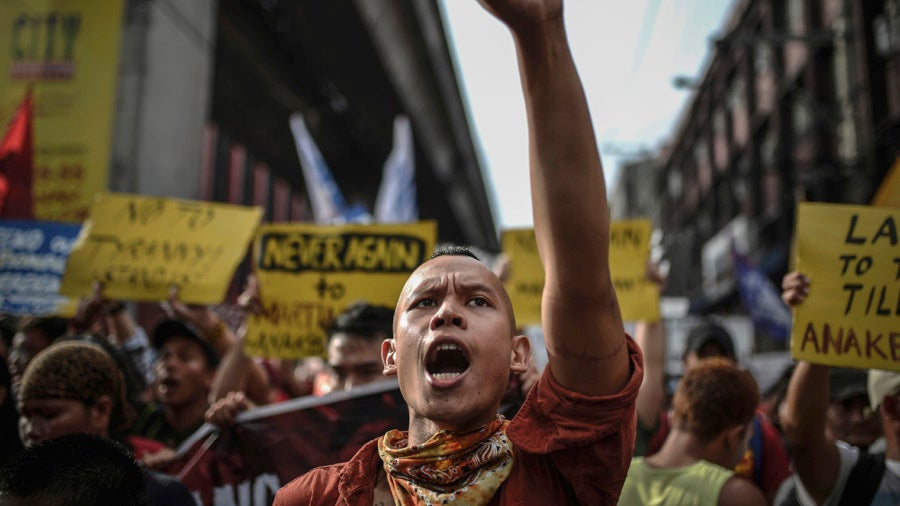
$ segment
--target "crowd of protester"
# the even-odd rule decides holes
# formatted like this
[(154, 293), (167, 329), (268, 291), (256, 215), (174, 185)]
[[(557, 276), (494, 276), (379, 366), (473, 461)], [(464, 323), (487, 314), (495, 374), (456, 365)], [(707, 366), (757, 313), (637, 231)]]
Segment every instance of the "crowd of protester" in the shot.
[[(393, 431), (364, 445), (347, 465), (320, 468), (284, 486), (275, 501), (279, 504), (333, 503), (364, 492), (367, 504), (463, 503), (468, 504), (826, 504), (900, 504), (900, 373), (833, 368), (801, 361), (788, 368), (772, 390), (761, 395), (755, 379), (739, 364), (733, 337), (720, 322), (709, 318), (691, 330), (681, 353), (684, 373), (671, 394), (665, 371), (667, 332), (664, 322), (639, 322), (633, 341), (625, 333), (608, 273), (608, 212), (604, 195), (603, 178), (587, 110), (562, 27), (560, 2), (534, 2), (529, 10), (522, 0), (490, 0), (483, 3), (512, 30), (520, 60), (532, 142), (536, 235), (545, 263), (544, 331), (550, 365), (537, 369), (499, 278), (466, 249), (443, 250), (412, 273), (396, 309), (357, 302), (338, 315), (327, 329), (327, 356), (292, 361), (248, 356), (242, 344), (246, 324), (230, 325), (210, 307), (183, 304), (175, 286), (163, 304), (169, 316), (146, 330), (134, 320), (128, 301), (107, 300), (99, 283), (72, 318), (0, 316), (0, 466), (0, 497), (47, 504), (66, 496), (75, 504), (194, 504), (196, 499), (171, 473), (177, 448), (208, 421), (227, 432), (241, 412), (299, 397), (347, 391), (372, 382), (397, 381), (410, 410), (409, 432)], [(804, 274), (795, 271), (783, 277), (783, 300), (790, 308), (802, 304), (813, 287)], [(251, 274), (237, 303), (246, 316), (260, 311), (260, 288)], [(437, 348), (425, 350), (421, 334), (445, 331)], [(462, 394), (451, 393), (461, 369), (469, 371)], [(662, 289), (666, 281), (652, 265), (647, 276)], [(458, 338), (467, 331), (478, 338)]]

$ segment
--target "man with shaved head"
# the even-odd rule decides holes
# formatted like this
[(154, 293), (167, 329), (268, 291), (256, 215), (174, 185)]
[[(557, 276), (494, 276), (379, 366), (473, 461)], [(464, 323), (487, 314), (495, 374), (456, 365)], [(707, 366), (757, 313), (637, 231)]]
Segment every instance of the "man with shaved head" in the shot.
[(381, 354), (386, 376), (396, 375), (409, 409), (408, 431), (393, 430), (362, 447), (349, 462), (315, 469), (283, 487), (274, 504), (384, 504), (407, 505), (444, 504), (616, 504), (630, 462), (636, 421), (634, 403), (642, 377), (641, 353), (625, 333), (609, 270), (609, 216), (603, 172), (583, 89), (570, 52), (564, 27), (562, 0), (481, 0), (481, 4), (509, 27), (516, 45), (527, 108), (530, 144), (530, 174), (535, 233), (545, 272), (541, 319), (550, 363), (511, 422), (496, 414), (511, 372), (525, 372), (531, 354), (527, 337), (516, 334), (512, 308), (502, 283), (483, 263), (461, 250), (441, 252), (414, 271), (402, 291), (395, 310), (393, 338), (384, 341)]

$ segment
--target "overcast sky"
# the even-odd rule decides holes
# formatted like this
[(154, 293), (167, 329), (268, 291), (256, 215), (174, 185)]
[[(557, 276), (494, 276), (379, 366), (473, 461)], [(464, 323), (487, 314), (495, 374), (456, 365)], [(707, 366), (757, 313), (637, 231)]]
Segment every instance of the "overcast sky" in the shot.
[[(732, 0), (567, 0), (566, 19), (572, 51), (585, 87), (606, 171), (607, 184), (611, 187), (624, 155), (657, 146), (668, 138), (690, 96), (689, 91), (673, 88), (671, 79), (678, 75), (697, 77), (705, 69), (711, 46), (709, 40), (712, 34), (720, 30), (731, 7)], [(532, 221), (527, 175), (527, 139), (524, 108), (511, 38), (505, 28), (482, 9), (475, 0), (441, 0), (449, 26), (448, 35), (455, 49), (459, 76), (468, 102), (470, 118), (486, 175), (489, 191), (493, 191), (495, 220), (500, 228), (531, 227)]]

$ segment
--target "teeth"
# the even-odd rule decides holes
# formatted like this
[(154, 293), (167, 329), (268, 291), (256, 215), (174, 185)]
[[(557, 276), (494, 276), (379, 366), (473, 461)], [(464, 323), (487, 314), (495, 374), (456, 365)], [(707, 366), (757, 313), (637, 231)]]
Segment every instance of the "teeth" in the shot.
[(439, 345), (438, 350), (458, 350), (459, 348), (456, 344), (450, 343), (445, 343), (447, 344), (443, 344)]
[(432, 376), (439, 381), (443, 381), (452, 379), (460, 375), (462, 373), (455, 372), (452, 372), (448, 373), (437, 373)]

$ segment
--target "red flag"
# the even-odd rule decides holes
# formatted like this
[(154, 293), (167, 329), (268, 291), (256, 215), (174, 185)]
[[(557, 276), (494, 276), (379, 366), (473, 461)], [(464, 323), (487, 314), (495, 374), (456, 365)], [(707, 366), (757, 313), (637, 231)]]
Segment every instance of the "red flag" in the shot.
[(0, 218), (17, 219), (32, 219), (34, 215), (34, 209), (32, 192), (33, 170), (32, 98), (31, 90), (29, 89), (10, 123), (0, 144)]

